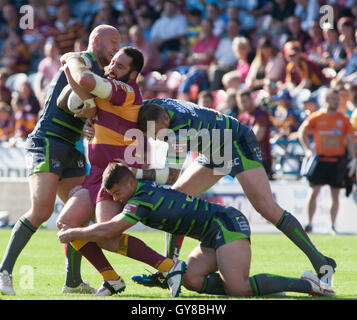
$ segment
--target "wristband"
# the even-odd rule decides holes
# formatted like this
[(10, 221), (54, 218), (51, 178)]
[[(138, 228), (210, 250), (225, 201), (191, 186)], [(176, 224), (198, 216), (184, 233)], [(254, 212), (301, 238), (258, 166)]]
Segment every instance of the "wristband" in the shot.
[(155, 181), (159, 184), (166, 184), (169, 176), (169, 169), (170, 168), (166, 167), (162, 169), (157, 169), (155, 170), (156, 174), (156, 178)]
[(141, 169), (135, 169), (137, 170), (136, 175), (136, 179), (142, 179), (143, 177), (143, 170)]

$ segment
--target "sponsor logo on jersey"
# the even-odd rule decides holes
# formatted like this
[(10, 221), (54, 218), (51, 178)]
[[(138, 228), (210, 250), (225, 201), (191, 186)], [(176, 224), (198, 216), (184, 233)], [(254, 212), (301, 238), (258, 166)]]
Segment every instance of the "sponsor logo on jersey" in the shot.
[(125, 213), (129, 213), (135, 215), (136, 215), (137, 210), (138, 208), (138, 204), (134, 203), (127, 203), (125, 206), (124, 211)]

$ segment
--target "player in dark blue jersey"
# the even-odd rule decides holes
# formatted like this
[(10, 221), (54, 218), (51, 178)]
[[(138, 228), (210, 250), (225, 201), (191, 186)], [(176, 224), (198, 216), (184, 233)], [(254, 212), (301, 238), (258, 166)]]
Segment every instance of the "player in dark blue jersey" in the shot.
[[(336, 265), (335, 261), (319, 252), (306, 233), (298, 220), (291, 214), (280, 207), (274, 200), (267, 175), (262, 165), (260, 146), (252, 130), (234, 118), (220, 113), (215, 110), (201, 107), (189, 102), (172, 99), (151, 99), (144, 104), (139, 113), (138, 125), (141, 130), (158, 139), (167, 139), (168, 143), (175, 146), (169, 148), (173, 152), (168, 154), (168, 161), (180, 163), (188, 151), (194, 151), (200, 154), (196, 161), (189, 166), (172, 186), (172, 188), (193, 196), (199, 195), (210, 188), (226, 175), (236, 177), (243, 189), (245, 194), (257, 212), (273, 224), (289, 238), (306, 254), (320, 278), (325, 275), (325, 265), (334, 272)], [(144, 285), (153, 285), (145, 275), (141, 278), (137, 277), (133, 278)], [(178, 253), (182, 240), (173, 239), (177, 244), (174, 250)]]
[[(67, 84), (67, 80), (62, 68), (52, 81), (46, 99), (44, 110), (35, 128), (28, 138), (26, 149), (26, 164), (30, 172), (29, 181), (32, 207), (19, 220), (14, 227), (12, 236), (0, 266), (0, 292), (11, 295), (15, 294), (12, 284), (11, 274), (17, 258), (39, 226), (49, 218), (53, 212), (56, 195), (65, 203), (69, 197), (69, 192), (76, 186), (82, 183), (86, 175), (85, 160), (84, 155), (76, 149), (76, 142), (80, 139), (84, 123), (82, 119), (74, 117), (72, 113), (57, 106), (57, 98)], [(90, 70), (99, 74), (103, 74), (103, 69), (110, 61), (119, 48), (120, 42), (120, 36), (117, 29), (108, 25), (100, 25), (91, 32), (87, 51), (73, 56), (71, 63), (76, 64), (79, 72)], [(78, 270), (70, 269), (76, 261), (67, 262), (67, 271), (65, 292), (73, 292), (72, 288), (76, 287), (75, 291), (91, 291), (91, 288), (83, 284)], [(77, 255), (71, 248), (67, 248), (67, 257)], [(81, 259), (78, 254), (76, 259)]]
[(63, 228), (58, 235), (61, 242), (77, 240), (96, 241), (107, 249), (116, 252), (120, 246), (127, 246), (127, 251), (129, 244), (120, 244), (122, 233), (140, 221), (147, 226), (175, 234), (184, 235), (199, 240), (200, 244), (192, 251), (187, 260), (187, 270), (182, 277), (183, 268), (169, 274), (169, 282), (173, 277), (175, 283), (173, 296), (177, 296), (180, 290), (181, 278), (186, 288), (197, 292), (235, 296), (256, 296), (288, 291), (305, 293), (313, 295), (323, 295), (332, 296), (336, 293), (329, 287), (325, 286), (317, 277), (310, 272), (304, 272), (300, 279), (283, 277), (269, 274), (259, 274), (249, 278), (249, 272), (251, 259), (249, 223), (243, 214), (235, 208), (225, 207), (196, 198), (175, 190), (160, 187), (154, 182), (136, 179), (131, 171), (124, 165), (117, 163), (110, 163), (103, 174), (103, 187), (112, 195), (114, 200), (126, 204), (122, 213), (116, 216), (109, 221), (95, 224), (84, 228)]

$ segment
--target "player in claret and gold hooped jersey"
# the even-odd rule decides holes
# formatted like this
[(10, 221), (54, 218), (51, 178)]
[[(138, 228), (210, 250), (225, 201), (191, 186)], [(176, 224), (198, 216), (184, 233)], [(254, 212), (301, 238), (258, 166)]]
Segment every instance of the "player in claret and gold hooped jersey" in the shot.
[[(56, 194), (65, 203), (68, 199), (69, 191), (83, 182), (86, 172), (84, 155), (76, 149), (76, 142), (80, 139), (84, 122), (82, 118), (74, 117), (72, 113), (57, 106), (57, 98), (67, 84), (67, 80), (62, 68), (57, 74), (52, 82), (48, 91), (44, 109), (40, 119), (32, 133), (28, 137), (26, 149), (26, 160), (27, 166), (30, 171), (29, 182), (31, 198), (31, 207), (15, 224), (11, 238), (0, 266), (0, 293), (11, 295), (16, 295), (13, 288), (11, 274), (17, 258), (24, 248), (37, 228), (50, 217), (54, 209)], [(81, 72), (91, 71), (97, 74), (103, 74), (103, 70), (117, 51), (121, 42), (118, 30), (108, 25), (100, 25), (91, 32), (87, 51), (77, 54), (75, 58), (71, 59), (71, 63)], [(81, 280), (80, 270), (77, 266), (81, 255), (67, 245), (67, 260), (66, 265), (67, 269), (65, 289), (66, 292), (92, 292), (94, 288), (91, 288)]]

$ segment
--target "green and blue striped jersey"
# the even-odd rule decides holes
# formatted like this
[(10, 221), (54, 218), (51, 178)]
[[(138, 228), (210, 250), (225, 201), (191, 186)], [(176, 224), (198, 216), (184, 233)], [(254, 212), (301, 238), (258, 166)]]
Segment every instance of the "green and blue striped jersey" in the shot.
[(155, 182), (144, 180), (139, 180), (136, 191), (132, 198), (128, 201), (121, 214), (126, 221), (135, 224), (140, 221), (147, 226), (174, 234), (178, 234), (188, 236), (196, 239), (201, 240), (217, 212), (226, 209), (216, 204), (194, 197), (189, 196), (181, 192), (157, 185)]
[(154, 103), (163, 107), (167, 112), (170, 118), (170, 127), (171, 133), (174, 133), (174, 137), (169, 137), (169, 145), (175, 139), (175, 146), (169, 149), (167, 162), (172, 163), (183, 163), (186, 157), (187, 152), (191, 151), (206, 155), (211, 158), (214, 153), (222, 151), (224, 144), (228, 142), (232, 145), (232, 137), (238, 133), (239, 125), (239, 121), (233, 117), (223, 114), (212, 109), (201, 107), (196, 104), (186, 101), (167, 98), (162, 99), (157, 98), (148, 100), (143, 103)]

